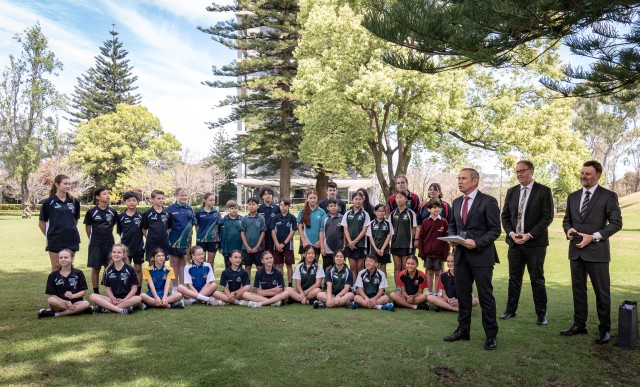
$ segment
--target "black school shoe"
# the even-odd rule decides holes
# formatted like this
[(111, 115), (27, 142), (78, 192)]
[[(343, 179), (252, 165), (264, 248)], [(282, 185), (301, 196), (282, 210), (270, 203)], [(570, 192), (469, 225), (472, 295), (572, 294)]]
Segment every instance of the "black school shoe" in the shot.
[(417, 309), (419, 310), (423, 310), (428, 311), (430, 309), (430, 305), (429, 303), (425, 303), (423, 304), (417, 305)]
[(37, 314), (37, 316), (38, 318), (53, 317), (55, 316), (55, 312), (50, 309), (40, 309)]

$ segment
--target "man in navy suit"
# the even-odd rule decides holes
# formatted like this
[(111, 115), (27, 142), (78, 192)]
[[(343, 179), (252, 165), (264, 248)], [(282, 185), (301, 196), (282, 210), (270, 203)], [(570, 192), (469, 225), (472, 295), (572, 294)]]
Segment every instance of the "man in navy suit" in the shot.
[(567, 207), (563, 223), (564, 232), (570, 241), (569, 252), (574, 308), (574, 320), (572, 326), (562, 331), (560, 335), (569, 336), (587, 333), (586, 325), (588, 313), (587, 290), (587, 275), (590, 279), (596, 296), (597, 313), (599, 320), (599, 333), (595, 340), (596, 344), (607, 344), (610, 340), (611, 317), (610, 284), (609, 266), (610, 256), (609, 238), (622, 228), (622, 217), (616, 193), (597, 185), (603, 170), (601, 163), (592, 160), (584, 163), (581, 172), (580, 178), (583, 188), (569, 195), (567, 201)]
[(548, 321), (546, 316), (547, 302), (544, 273), (544, 264), (547, 246), (549, 245), (548, 228), (553, 219), (553, 200), (550, 188), (533, 180), (534, 166), (530, 161), (522, 160), (516, 164), (516, 174), (519, 184), (511, 188), (507, 191), (502, 212), (502, 225), (507, 235), (505, 240), (509, 246), (508, 254), (509, 268), (509, 278), (508, 297), (506, 310), (500, 318), (506, 320), (515, 317), (519, 302), (525, 266), (529, 273), (538, 325), (547, 325)]
[(497, 348), (497, 340), (498, 326), (496, 320), (496, 306), (493, 294), (492, 277), (494, 263), (499, 262), (494, 242), (500, 236), (500, 210), (496, 199), (483, 193), (478, 190), (479, 174), (474, 168), (463, 168), (458, 175), (458, 188), (464, 194), (453, 201), (453, 220), (449, 226), (449, 236), (457, 235), (465, 238), (464, 242), (455, 244), (454, 259), (456, 270), (456, 289), (459, 307), (458, 326), (452, 335), (444, 337), (444, 341), (470, 340), (470, 333), (473, 283), (476, 282), (482, 313), (482, 322), (486, 336), (484, 348), (490, 350)]

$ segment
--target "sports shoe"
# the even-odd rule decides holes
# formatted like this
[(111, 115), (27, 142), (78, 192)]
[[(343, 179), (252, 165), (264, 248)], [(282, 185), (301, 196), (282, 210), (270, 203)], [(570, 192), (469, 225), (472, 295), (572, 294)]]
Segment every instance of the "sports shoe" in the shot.
[(316, 300), (313, 304), (314, 309), (319, 309), (326, 308), (326, 304), (323, 302)]
[(257, 308), (262, 306), (262, 304), (261, 302), (257, 302), (251, 301), (249, 302), (248, 303), (248, 307), (251, 308)]
[(237, 303), (235, 304), (243, 306), (248, 306), (249, 302), (245, 300), (237, 300)]
[(350, 309), (359, 309), (362, 307), (359, 304), (354, 301), (349, 301), (348, 303), (347, 301), (346, 307)]
[(218, 300), (211, 296), (210, 296), (208, 301), (207, 302), (208, 305), (213, 306), (218, 306)]
[(131, 307), (127, 307), (120, 310), (120, 314), (133, 314), (134, 312), (134, 311), (133, 307), (129, 306)]
[(217, 301), (217, 306), (224, 306), (229, 304), (220, 300)]
[(83, 311), (84, 314), (88, 314), (90, 315), (94, 313), (93, 308), (93, 307), (89, 306), (91, 307), (87, 308), (84, 310)]
[(184, 302), (181, 300), (178, 301), (173, 303), (172, 302), (171, 307), (173, 309), (183, 309), (184, 307)]
[(417, 304), (417, 309), (419, 310), (423, 310), (428, 311), (430, 308), (430, 304), (426, 303), (418, 305)]
[(399, 287), (395, 287), (397, 288), (393, 291), (398, 294), (402, 293), (401, 292), (401, 288)]
[(282, 305), (282, 301), (278, 301), (278, 302), (271, 304), (270, 305), (270, 306), (275, 307), (280, 307)]
[(188, 298), (190, 299), (185, 299), (184, 298), (183, 303), (185, 306), (189, 306), (195, 303), (196, 301), (196, 299), (192, 298)]
[(146, 310), (148, 307), (146, 303), (142, 302), (140, 306), (141, 311), (142, 310)]
[(382, 306), (382, 310), (390, 311), (394, 311), (394, 307), (393, 303), (387, 303), (383, 305)]
[(50, 309), (40, 309), (37, 315), (38, 318), (50, 317), (54, 317), (55, 316), (55, 312)]
[(94, 313), (107, 313), (110, 312), (106, 309), (100, 306), (96, 306), (94, 310)]

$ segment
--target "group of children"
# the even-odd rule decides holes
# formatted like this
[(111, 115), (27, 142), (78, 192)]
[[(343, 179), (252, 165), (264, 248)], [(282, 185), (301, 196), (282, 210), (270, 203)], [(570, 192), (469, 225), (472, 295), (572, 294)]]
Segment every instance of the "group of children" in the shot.
[[(284, 300), (312, 305), (316, 308), (343, 306), (394, 310), (394, 305), (417, 309), (428, 309), (430, 304), (444, 309), (457, 310), (452, 260), (448, 272), (442, 272), (442, 263), (449, 251), (448, 245), (436, 238), (447, 235), (447, 221), (440, 216), (442, 205), (437, 200), (426, 203), (430, 216), (418, 226), (418, 217), (407, 205), (408, 193), (400, 190), (394, 197), (395, 207), (388, 215), (385, 205), (371, 206), (365, 190), (359, 190), (352, 195), (352, 206), (347, 212), (345, 203), (336, 198), (336, 184), (329, 182), (328, 198), (319, 203), (316, 190), (307, 191), (304, 207), (297, 217), (289, 213), (291, 201), (285, 197), (275, 206), (272, 188), (262, 188), (259, 198), (250, 198), (247, 203), (249, 214), (240, 217), (235, 201), (227, 202), (228, 214), (223, 218), (214, 207), (214, 194), (206, 193), (201, 209), (196, 212), (187, 204), (187, 191), (179, 188), (175, 193), (176, 202), (165, 209), (163, 192), (155, 190), (151, 193), (152, 207), (143, 213), (137, 210), (138, 196), (128, 191), (123, 197), (127, 210), (119, 215), (109, 204), (109, 191), (102, 186), (95, 191), (96, 206), (87, 211), (84, 222), (90, 240), (88, 266), (92, 268), (93, 293), (88, 299), (96, 305), (94, 310), (83, 298), (88, 288), (83, 273), (73, 267), (73, 258), (79, 244), (66, 244), (62, 224), (69, 232), (71, 222), (79, 220), (79, 207), (68, 193), (68, 177), (58, 176), (52, 188), (52, 196), (43, 204), (40, 219), (52, 263), (52, 270), (47, 283), (49, 309), (40, 310), (39, 317), (98, 312), (132, 313), (135, 307), (180, 308), (197, 302), (215, 306), (237, 304), (258, 307), (264, 305), (280, 306)], [(393, 256), (397, 290), (387, 296), (386, 264), (391, 262)], [(217, 286), (213, 268), (217, 250), (223, 255), (225, 267)], [(294, 267), (293, 240), (296, 229), (300, 236), (300, 263)], [(413, 255), (415, 246), (419, 246), (420, 255), (425, 261), (426, 275), (418, 269), (418, 259)], [(103, 282), (107, 295), (99, 295), (99, 273), (104, 265)], [(113, 226), (122, 239), (120, 244), (114, 244)], [(253, 264), (256, 268), (253, 293), (250, 282)], [(196, 246), (190, 247), (194, 225), (196, 229)], [(148, 292), (141, 293), (142, 280), (148, 283)], [(288, 282), (282, 276), (286, 265)], [(149, 267), (141, 269), (146, 258)], [(168, 254), (170, 266), (165, 264)]]

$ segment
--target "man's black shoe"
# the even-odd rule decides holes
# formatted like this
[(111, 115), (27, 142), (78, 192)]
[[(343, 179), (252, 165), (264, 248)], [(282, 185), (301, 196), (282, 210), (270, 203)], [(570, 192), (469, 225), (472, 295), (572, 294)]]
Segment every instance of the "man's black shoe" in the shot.
[(507, 320), (511, 318), (515, 318), (516, 316), (516, 312), (510, 312), (506, 311), (503, 315), (500, 316), (500, 319), (505, 320)]
[(487, 350), (493, 350), (497, 348), (497, 340), (495, 336), (491, 337), (487, 337), (484, 345), (484, 349)]
[(610, 340), (610, 332), (606, 331), (602, 332), (600, 332), (598, 336), (595, 340), (595, 343), (598, 344), (607, 344)]
[(470, 340), (470, 335), (468, 331), (463, 331), (459, 329), (456, 329), (452, 335), (444, 337), (443, 340), (448, 342), (452, 342), (460, 340)]
[(560, 332), (561, 335), (566, 336), (571, 336), (579, 334), (587, 334), (587, 328), (584, 326), (579, 326), (574, 324), (571, 327), (564, 330)]
[(548, 325), (548, 321), (546, 315), (541, 315), (543, 316), (538, 316), (536, 323), (538, 325), (546, 326)]

